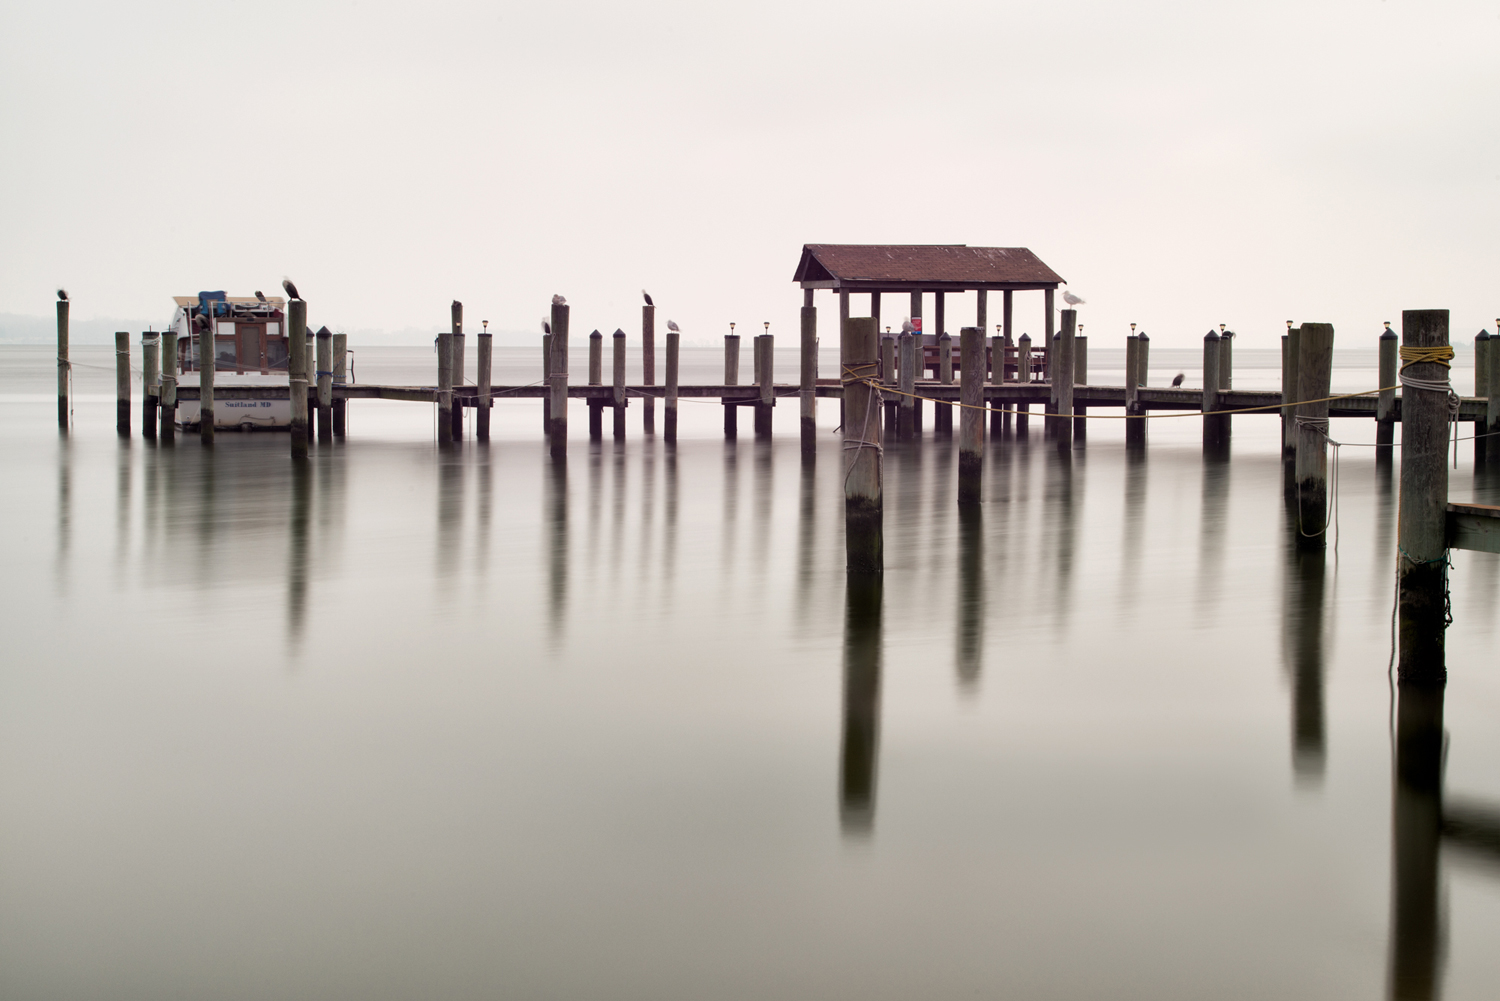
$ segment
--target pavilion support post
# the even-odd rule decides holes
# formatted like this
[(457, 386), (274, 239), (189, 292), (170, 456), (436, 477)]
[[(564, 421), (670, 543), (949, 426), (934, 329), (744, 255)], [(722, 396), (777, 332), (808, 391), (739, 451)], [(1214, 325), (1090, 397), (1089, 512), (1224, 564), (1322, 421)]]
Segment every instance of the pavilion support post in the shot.
[(291, 453), (294, 460), (306, 459), (308, 452), (308, 384), (306, 368), (306, 353), (302, 348), (306, 339), (306, 304), (304, 300), (293, 298), (287, 302), (287, 360), (290, 412), (289, 430)]
[(801, 444), (804, 455), (811, 455), (816, 446), (816, 423), (817, 401), (816, 392), (818, 339), (817, 334), (817, 312), (814, 302), (814, 290), (806, 288), (800, 316), (800, 366), (799, 393)]
[(846, 550), (846, 568), (850, 572), (877, 573), (883, 571), (881, 438), (880, 416), (876, 410), (876, 392), (868, 382), (876, 370), (878, 331), (874, 318), (850, 318), (844, 322), (841, 332), (841, 362), (844, 375), (846, 417), (843, 432)]
[[(952, 385), (953, 379), (952, 338), (946, 332), (939, 335), (937, 339), (938, 355), (938, 373), (940, 385)], [(951, 438), (953, 433), (953, 407), (948, 403), (934, 403), (934, 437)]]
[(333, 393), (332, 388), (333, 366), (332, 333), (323, 325), (316, 336), (316, 393), (318, 409), (317, 418), (317, 432), (319, 442), (331, 442), (333, 435)]
[(1059, 450), (1066, 454), (1073, 447), (1072, 420), (1069, 416), (1073, 411), (1075, 354), (1076, 310), (1069, 309), (1062, 312), (1062, 328), (1058, 335), (1058, 355), (1054, 369), (1056, 373), (1055, 379), (1057, 411), (1057, 441)]
[(1221, 336), (1211, 328), (1203, 338), (1203, 386), (1200, 409), (1204, 415), (1202, 419), (1202, 443), (1205, 449), (1216, 448), (1222, 441), (1220, 415), (1212, 412), (1219, 409), (1219, 369)]
[[(1403, 683), (1441, 684), (1446, 680), (1445, 649), (1447, 570), (1446, 510), (1448, 489), (1447, 448), (1448, 426), (1448, 393), (1404, 385), (1402, 396), (1402, 435), (1398, 535), (1398, 680)], [(1447, 310), (1411, 310), (1403, 312), (1402, 346), (1409, 349), (1443, 348), (1449, 346), (1449, 314)], [(1407, 362), (1401, 374), (1433, 383), (1446, 384), (1449, 378), (1449, 366), (1433, 361)]]
[[(1031, 382), (1032, 343), (1029, 334), (1023, 333), (1018, 340), (1017, 357), (1018, 384), (1028, 388)], [(1029, 401), (1021, 400), (1015, 404), (1015, 433), (1017, 438), (1026, 438), (1029, 433)]]
[(1393, 461), (1393, 453), (1396, 395), (1395, 388), (1398, 377), (1398, 336), (1387, 324), (1379, 339), (1379, 372), (1378, 383), (1381, 388), (1377, 401), (1376, 424), (1377, 437), (1376, 460), (1378, 465), (1389, 466)]
[(463, 405), (461, 395), (465, 380), (466, 358), (465, 335), (463, 329), (463, 311), (462, 304), (456, 300), (451, 303), (452, 361), (452, 382), (455, 390), (451, 415), (453, 424), (451, 437), (454, 442), (462, 442), (464, 429)]
[(567, 304), (554, 302), (551, 307), (551, 321), (552, 335), (550, 343), (549, 391), (550, 403), (549, 449), (552, 457), (561, 458), (567, 453), (569, 332), (570, 308)]
[(616, 441), (624, 440), (626, 436), (626, 425), (625, 420), (628, 401), (626, 395), (626, 336), (622, 329), (617, 328), (612, 337), (612, 378), (613, 436)]
[[(602, 386), (602, 343), (603, 337), (600, 331), (596, 329), (589, 334), (588, 381), (589, 386)], [(602, 411), (605, 403), (602, 398), (591, 396), (587, 401), (589, 420), (589, 437), (592, 442), (602, 439)]]
[[(934, 328), (933, 332), (935, 342), (946, 334), (945, 308), (946, 296), (945, 292), (935, 292), (934, 297)], [(932, 376), (941, 379), (941, 358), (939, 358), (938, 370)], [(948, 429), (951, 436), (951, 418)]]
[(1044, 437), (1048, 439), (1055, 437), (1058, 411), (1059, 361), (1058, 355), (1060, 336), (1055, 324), (1054, 289), (1044, 289), (1045, 324), (1044, 337), (1044, 349), (1046, 353), (1043, 369), (1049, 390), (1049, 400), (1045, 406)]
[(898, 414), (897, 425), (899, 438), (908, 439), (915, 437), (918, 431), (916, 423), (916, 406), (918, 401), (913, 397), (921, 352), (920, 333), (902, 334), (899, 342), (900, 358), (898, 373), (899, 379)]
[(142, 333), (143, 383), (143, 397), (142, 430), (143, 438), (155, 440), (157, 433), (156, 424), (157, 414), (160, 398), (160, 335), (153, 332)]
[(1334, 335), (1333, 325), (1325, 323), (1304, 323), (1299, 340), (1298, 381), (1298, 400), (1305, 401), (1297, 405), (1295, 424), (1298, 432), (1295, 462), (1296, 494), (1298, 505), (1298, 546), (1305, 548), (1321, 548), (1326, 546), (1326, 531), (1329, 519), (1327, 502), (1328, 436), (1329, 393)]
[[(641, 345), (643, 385), (654, 386), (656, 377), (655, 348), (656, 344), (655, 317), (656, 307), (648, 304), (642, 306), (642, 341)], [(655, 397), (648, 394), (640, 400), (642, 410), (643, 432), (648, 435), (655, 435)]]
[[(1014, 337), (1013, 326), (1013, 290), (1004, 290), (1002, 297), (1002, 315), (1003, 337), (1005, 352), (1001, 362), (1000, 371), (996, 378), (996, 383), (1004, 383), (1008, 377), (1005, 365), (1012, 347), (1017, 343)], [(1003, 416), (1003, 431), (1011, 431), (1013, 420), (1013, 415), (1006, 412)], [(1015, 409), (1013, 406), (1005, 409)], [(1019, 379), (1019, 371), (1016, 378)]]
[(452, 356), (453, 338), (451, 331), (438, 334), (438, 361), (437, 400), (438, 412), (437, 433), (439, 445), (451, 444), (453, 428), (452, 414), (453, 404)]
[[(485, 329), (478, 335), (476, 384), (477, 388), (476, 423), (476, 440), (487, 442), (490, 438), (490, 422), (492, 402), (492, 381), (493, 335)], [(336, 433), (342, 434), (341, 430), (336, 426)]]
[(680, 332), (670, 330), (666, 335), (666, 358), (664, 420), (664, 439), (667, 444), (675, 445), (677, 437), (679, 368)]
[(881, 306), (882, 308), (881, 294), (878, 290), (870, 293), (870, 316), (875, 320), (876, 324), (877, 334), (881, 334)]
[(115, 342), (117, 397), (117, 435), (129, 439), (131, 432), (131, 409), (130, 332), (115, 332)]
[(1285, 497), (1289, 500), (1295, 499), (1297, 490), (1296, 457), (1299, 435), (1296, 419), (1299, 385), (1300, 381), (1301, 329), (1288, 323), (1288, 333), (1284, 336), (1283, 369), (1283, 476)]
[[(740, 348), (740, 335), (734, 334), (731, 326), (731, 333), (725, 336), (724, 382), (726, 386), (738, 386), (738, 379)], [(737, 401), (733, 398), (725, 398), (723, 402), (724, 414), (723, 428), (725, 439), (735, 439), (737, 435)]]
[(71, 368), (69, 359), (70, 335), (70, 301), (60, 298), (56, 304), (57, 366), (58, 426), (65, 431), (69, 428), (70, 405), (69, 401)]
[(1500, 318), (1497, 318), (1497, 333), (1493, 335), (1488, 362), (1486, 421), (1485, 427), (1486, 461), (1491, 466), (1500, 466), (1500, 345), (1495, 342), (1495, 338), (1500, 338)]
[(988, 328), (987, 307), (987, 290), (980, 289), (976, 291), (976, 317), (975, 326), (980, 330), (982, 340)]
[(984, 396), (985, 368), (983, 363), (984, 343), (982, 327), (966, 327), (961, 330), (961, 352), (960, 371), (961, 375), (959, 453), (959, 481), (958, 498), (960, 506), (969, 507), (979, 505), (984, 443)]
[[(1088, 382), (1087, 336), (1083, 335), (1075, 335), (1074, 381), (1077, 386), (1086, 386)], [(1087, 406), (1083, 403), (1077, 402), (1075, 393), (1075, 401), (1072, 408), (1073, 418), (1073, 433), (1075, 443), (1084, 443), (1087, 435)]]
[[(899, 388), (899, 381), (897, 357), (898, 353), (898, 338), (881, 336), (879, 340), (881, 361), (880, 369), (881, 380), (886, 387)], [(896, 440), (906, 435), (900, 428), (901, 409), (905, 401), (897, 394), (893, 393), (883, 397), (883, 412), (885, 435), (886, 440)]]

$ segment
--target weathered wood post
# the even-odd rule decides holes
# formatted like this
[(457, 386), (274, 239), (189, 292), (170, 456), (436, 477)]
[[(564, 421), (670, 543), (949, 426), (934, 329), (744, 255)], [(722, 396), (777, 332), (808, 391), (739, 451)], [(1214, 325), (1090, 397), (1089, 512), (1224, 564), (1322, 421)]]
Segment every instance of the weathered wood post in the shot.
[[(894, 337), (881, 336), (880, 340), (881, 350), (881, 380), (885, 386), (896, 388), (899, 384), (899, 377), (897, 369), (898, 340)], [(883, 410), (885, 439), (890, 441), (906, 435), (900, 427), (900, 408), (904, 402), (901, 397), (894, 393), (884, 398)]]
[(1329, 393), (1334, 335), (1333, 325), (1325, 323), (1303, 323), (1299, 337), (1298, 382), (1297, 396), (1300, 401), (1297, 405), (1295, 423), (1298, 431), (1295, 464), (1296, 487), (1298, 503), (1298, 545), (1317, 548), (1325, 546), (1328, 517), (1327, 472)]
[(323, 325), (317, 334), (316, 379), (318, 408), (317, 431), (319, 442), (331, 442), (333, 435), (333, 394), (332, 390), (333, 364), (332, 333)]
[[(933, 332), (935, 342), (939, 340), (946, 335), (945, 307), (946, 299), (946, 293), (937, 291), (934, 295), (934, 328)], [(941, 379), (941, 356), (939, 356), (937, 369), (933, 374), (934, 378)], [(951, 437), (951, 406), (948, 432)], [(936, 430), (936, 417), (933, 425)]]
[[(1233, 345), (1236, 336), (1234, 331), (1228, 330), (1221, 324), (1220, 329), (1219, 374), (1220, 379), (1219, 386), (1222, 394), (1232, 390)], [(1232, 414), (1221, 414), (1220, 433), (1222, 441), (1228, 442), (1232, 435)], [(1221, 409), (1223, 408), (1223, 398), (1221, 394)]]
[(670, 330), (666, 335), (666, 384), (664, 409), (665, 441), (670, 444), (675, 444), (677, 437), (679, 370), (680, 332)]
[[(452, 429), (452, 440), (459, 443), (463, 440), (464, 422), (462, 390), (465, 383), (466, 357), (465, 335), (463, 329), (463, 308), (461, 302), (454, 300), (451, 305), (452, 356), (451, 363), (454, 392), (451, 411)], [(321, 406), (321, 372), (319, 376), (320, 408)], [(322, 439), (320, 422), (320, 441)]]
[(758, 369), (756, 375), (756, 382), (759, 388), (759, 397), (755, 409), (755, 433), (757, 437), (770, 438), (772, 433), (774, 398), (774, 335), (766, 333), (755, 339), (760, 345)]
[(542, 340), (542, 382), (545, 392), (543, 398), (544, 437), (550, 435), (551, 423), (551, 343), (550, 322), (545, 322)]
[(437, 433), (439, 444), (446, 444), (452, 441), (453, 423), (452, 419), (453, 399), (452, 364), (452, 348), (453, 336), (450, 331), (438, 334), (438, 361), (437, 402), (438, 410)]
[(56, 310), (57, 338), (57, 380), (58, 402), (58, 426), (65, 431), (69, 428), (69, 402), (70, 384), (69, 335), (70, 303), (60, 290)]
[(1393, 450), (1398, 359), (1398, 337), (1387, 322), (1379, 340), (1379, 370), (1378, 383), (1381, 388), (1377, 402), (1377, 442), (1376, 459), (1378, 464), (1389, 465), (1393, 459)]
[[(740, 336), (734, 333), (734, 324), (730, 323), (731, 333), (725, 336), (724, 348), (725, 352), (724, 373), (725, 386), (737, 386), (740, 350)], [(737, 437), (737, 418), (738, 404), (735, 398), (726, 398), (722, 401), (724, 408), (724, 434), (726, 439), (733, 439)]]
[(612, 377), (613, 437), (617, 440), (624, 440), (626, 431), (625, 416), (628, 402), (626, 396), (626, 336), (622, 329), (617, 328), (612, 339)]
[(160, 336), (152, 332), (142, 333), (143, 386), (142, 434), (145, 439), (155, 439), (157, 433), (156, 422), (160, 396)]
[[(1074, 344), (1075, 358), (1073, 367), (1074, 381), (1077, 386), (1086, 386), (1088, 382), (1087, 336), (1075, 333)], [(1076, 443), (1086, 441), (1087, 431), (1087, 405), (1075, 400), (1072, 409), (1073, 417), (1073, 434)], [(1078, 329), (1082, 330), (1082, 324)]]
[(817, 325), (817, 311), (814, 305), (814, 290), (806, 288), (800, 316), (800, 371), (799, 388), (801, 440), (804, 453), (810, 455), (816, 444), (816, 430)]
[(846, 569), (851, 572), (876, 573), (883, 571), (881, 437), (880, 416), (877, 410), (876, 392), (870, 384), (876, 372), (878, 329), (874, 318), (850, 318), (844, 322), (841, 334), (841, 374), (845, 403), (845, 421), (843, 429), (844, 479), (846, 526)]
[(1069, 309), (1062, 312), (1062, 328), (1059, 334), (1059, 345), (1057, 363), (1053, 369), (1057, 374), (1053, 381), (1056, 390), (1057, 414), (1062, 416), (1057, 417), (1057, 438), (1059, 449), (1065, 452), (1073, 447), (1072, 421), (1067, 415), (1073, 412), (1075, 352), (1076, 310)]
[(1217, 447), (1221, 442), (1220, 414), (1213, 412), (1219, 410), (1219, 367), (1221, 336), (1211, 328), (1203, 338), (1203, 386), (1200, 408), (1204, 415), (1202, 419), (1202, 442), (1205, 447)]
[(1055, 324), (1056, 317), (1054, 289), (1044, 289), (1045, 326), (1043, 345), (1045, 352), (1043, 363), (1043, 375), (1048, 384), (1049, 396), (1048, 402), (1044, 406), (1044, 438), (1052, 438), (1056, 433), (1057, 393), (1059, 381), (1058, 357), (1060, 336)]
[(551, 307), (551, 330), (549, 376), (550, 422), (548, 435), (550, 454), (554, 457), (566, 456), (567, 448), (568, 400), (569, 325), (570, 307), (564, 302), (554, 301)]
[(348, 386), (349, 362), (348, 338), (347, 334), (339, 333), (332, 336), (333, 367), (332, 384), (334, 388), (334, 397), (332, 407), (333, 435), (337, 438), (345, 438), (347, 431), (347, 416), (348, 400), (342, 393), (341, 387)]
[[(477, 349), (477, 398), (476, 421), (476, 441), (486, 441), (490, 440), (490, 422), (492, 402), (492, 382), (493, 336), (487, 329), (487, 321), (484, 321), (483, 328), (478, 336)], [(338, 433), (337, 418), (336, 414), (336, 433)]]
[[(1489, 358), (1493, 348), (1493, 341), (1487, 331), (1481, 329), (1474, 340), (1475, 387), (1474, 394), (1476, 398), (1487, 399), (1491, 394), (1489, 383)], [(1474, 456), (1476, 467), (1485, 465), (1487, 450), (1487, 442), (1484, 436), (1488, 422), (1487, 416), (1474, 420)]]
[(1402, 350), (1402, 434), (1397, 557), (1398, 590), (1399, 680), (1404, 683), (1440, 683), (1446, 680), (1445, 648), (1447, 569), (1446, 520), (1448, 492), (1447, 447), (1450, 383), (1449, 314), (1447, 310), (1403, 310)]
[(973, 506), (980, 504), (980, 488), (984, 447), (984, 388), (985, 376), (983, 327), (966, 327), (961, 329), (960, 393), (959, 474), (958, 498), (960, 506)]
[(119, 436), (129, 438), (131, 431), (131, 378), (130, 367), (129, 332), (115, 332), (115, 341), (117, 396), (117, 432)]
[[(1017, 353), (1017, 372), (1018, 384), (1024, 387), (1029, 387), (1031, 380), (1031, 339), (1028, 333), (1023, 333), (1018, 340)], [(1027, 437), (1029, 433), (1029, 401), (1018, 401), (1013, 408), (1016, 412), (1015, 417), (1015, 433), (1018, 438)]]
[(170, 330), (161, 334), (161, 389), (159, 402), (160, 412), (159, 428), (161, 441), (170, 442), (175, 439), (175, 413), (177, 401), (178, 347), (176, 331)]
[(1145, 444), (1146, 421), (1144, 417), (1144, 408), (1140, 400), (1142, 347), (1139, 337), (1133, 333), (1127, 337), (1126, 350), (1126, 411), (1127, 417), (1125, 431), (1127, 448), (1139, 448)]
[(306, 351), (302, 350), (306, 337), (306, 301), (298, 298), (290, 298), (287, 304), (287, 361), (290, 415), (289, 425), (291, 452), (294, 459), (306, 459), (308, 452), (308, 385), (306, 369)]
[(1489, 355), (1487, 386), (1486, 429), (1486, 449), (1487, 463), (1492, 466), (1500, 465), (1500, 347), (1494, 339), (1500, 338), (1500, 318), (1496, 319), (1497, 334), (1493, 335)]
[[(588, 377), (588, 386), (602, 386), (602, 347), (603, 335), (596, 329), (589, 334)], [(602, 398), (590, 396), (587, 401), (589, 425), (589, 437), (592, 442), (602, 439), (602, 411), (605, 403)]]
[[(642, 343), (641, 347), (643, 380), (643, 385), (654, 387), (656, 374), (655, 349), (656, 344), (655, 331), (655, 304), (645, 304), (642, 308)], [(655, 433), (655, 397), (647, 394), (641, 400), (644, 433), (651, 436)]]
[(211, 446), (214, 442), (216, 415), (214, 405), (214, 384), (217, 365), (214, 334), (216, 322), (210, 306), (210, 315), (202, 318), (204, 322), (198, 332), (198, 368), (200, 375), (200, 442)]
[(897, 424), (897, 437), (907, 439), (915, 437), (918, 433), (916, 413), (917, 401), (914, 396), (922, 352), (921, 337), (919, 333), (901, 334), (899, 344), (898, 388), (903, 395), (899, 396)]
[(1298, 399), (1301, 332), (1291, 321), (1287, 321), (1288, 331), (1283, 340), (1283, 374), (1282, 387), (1283, 401), (1282, 414), (1284, 435), (1283, 448), (1284, 491), (1288, 500), (1296, 497), (1296, 453), (1299, 433), (1296, 421)]
[[(953, 355), (951, 335), (942, 331), (937, 338), (938, 356), (938, 373), (939, 383), (943, 385), (953, 385)], [(945, 402), (934, 404), (934, 436), (951, 438), (953, 433), (952, 416), (953, 407), (950, 403)], [(939, 302), (942, 303), (942, 294), (939, 294)]]
[(1149, 336), (1144, 332), (1137, 334), (1138, 350), (1138, 359), (1137, 366), (1140, 387), (1144, 388), (1149, 385)]

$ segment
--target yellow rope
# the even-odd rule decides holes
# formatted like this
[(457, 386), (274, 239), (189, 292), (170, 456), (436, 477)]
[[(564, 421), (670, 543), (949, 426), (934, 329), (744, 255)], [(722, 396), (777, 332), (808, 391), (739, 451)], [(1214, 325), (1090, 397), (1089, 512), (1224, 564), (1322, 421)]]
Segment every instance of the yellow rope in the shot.
[(1400, 346), (1399, 355), (1404, 363), (1401, 367), (1401, 371), (1414, 364), (1429, 363), (1438, 364), (1445, 368), (1450, 368), (1450, 361), (1455, 355), (1453, 348), (1449, 346), (1433, 346), (1429, 347), (1409, 346)]

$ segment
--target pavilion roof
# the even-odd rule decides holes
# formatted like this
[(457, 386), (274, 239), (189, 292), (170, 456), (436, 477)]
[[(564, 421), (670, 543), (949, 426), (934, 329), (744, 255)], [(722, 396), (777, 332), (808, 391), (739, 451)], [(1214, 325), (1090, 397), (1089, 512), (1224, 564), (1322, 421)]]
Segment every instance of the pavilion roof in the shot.
[(803, 246), (802, 256), (793, 279), (806, 289), (826, 288), (853, 291), (959, 291), (975, 289), (1043, 289), (1056, 287), (1065, 281), (1027, 248), (975, 247), (963, 245), (873, 245), (809, 244)]

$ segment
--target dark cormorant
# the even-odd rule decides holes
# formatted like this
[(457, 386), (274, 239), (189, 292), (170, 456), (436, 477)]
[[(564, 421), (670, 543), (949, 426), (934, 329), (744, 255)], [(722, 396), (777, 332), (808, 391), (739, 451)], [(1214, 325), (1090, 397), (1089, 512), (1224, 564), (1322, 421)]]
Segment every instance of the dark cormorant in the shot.
[(283, 288), (291, 300), (301, 300), (300, 295), (296, 287), (289, 278), (284, 278), (282, 284)]
[(69, 301), (69, 296), (65, 289), (60, 288), (56, 290), (59, 301)]
[(651, 306), (655, 306), (651, 296), (643, 288), (642, 293), (646, 305)]

